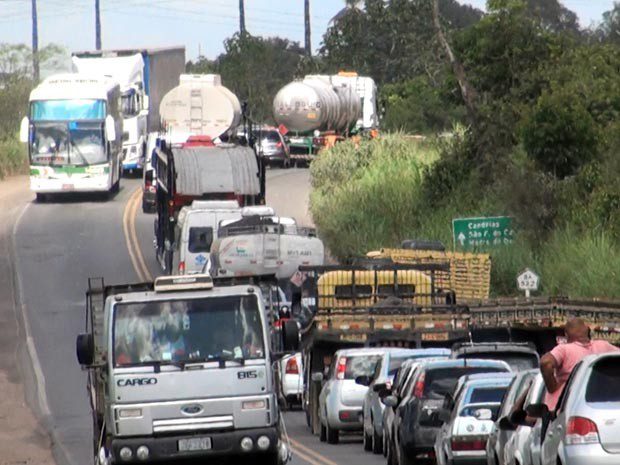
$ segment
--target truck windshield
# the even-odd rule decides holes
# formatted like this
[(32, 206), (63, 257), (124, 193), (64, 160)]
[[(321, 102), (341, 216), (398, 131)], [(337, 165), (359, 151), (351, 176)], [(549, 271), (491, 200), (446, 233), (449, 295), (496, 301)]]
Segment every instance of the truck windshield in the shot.
[(256, 295), (205, 298), (188, 300), (177, 300), (135, 303), (119, 303), (115, 305), (114, 328), (114, 366), (127, 366), (145, 364), (155, 362), (190, 362), (229, 359), (261, 359), (265, 357), (262, 323)]
[(57, 123), (37, 123), (33, 125), (31, 150), (30, 154), (32, 164), (39, 165), (61, 166), (65, 165), (84, 166), (104, 163), (108, 160), (104, 147), (103, 124), (98, 122), (59, 122)]

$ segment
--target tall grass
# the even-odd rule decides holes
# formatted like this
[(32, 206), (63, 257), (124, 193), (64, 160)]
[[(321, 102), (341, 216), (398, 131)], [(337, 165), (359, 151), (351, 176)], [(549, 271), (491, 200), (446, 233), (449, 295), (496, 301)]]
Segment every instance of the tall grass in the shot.
[(23, 173), (27, 172), (27, 154), (25, 146), (18, 141), (17, 138), (8, 138), (4, 139), (0, 139), (0, 179), (12, 174)]

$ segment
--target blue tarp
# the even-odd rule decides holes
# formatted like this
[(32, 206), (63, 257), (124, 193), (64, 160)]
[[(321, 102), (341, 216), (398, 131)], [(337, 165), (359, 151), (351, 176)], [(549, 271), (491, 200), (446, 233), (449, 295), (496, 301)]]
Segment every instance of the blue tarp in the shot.
[(58, 100), (36, 101), (32, 102), (31, 107), (31, 121), (57, 121), (80, 120), (104, 120), (106, 113), (105, 104), (104, 100), (84, 99), (78, 100)]

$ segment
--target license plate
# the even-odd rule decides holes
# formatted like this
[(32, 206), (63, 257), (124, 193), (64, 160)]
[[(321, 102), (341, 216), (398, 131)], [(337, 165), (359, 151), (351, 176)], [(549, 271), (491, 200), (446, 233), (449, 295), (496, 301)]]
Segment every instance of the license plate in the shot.
[(62, 184), (62, 190), (66, 191), (70, 191), (74, 190), (74, 185), (72, 184)]
[(178, 442), (178, 449), (180, 452), (189, 451), (195, 451), (210, 450), (212, 447), (211, 437), (196, 437), (198, 438), (180, 439)]
[(441, 332), (439, 333), (423, 333), (422, 336), (422, 340), (425, 341), (445, 341), (449, 339), (449, 334), (446, 332)]

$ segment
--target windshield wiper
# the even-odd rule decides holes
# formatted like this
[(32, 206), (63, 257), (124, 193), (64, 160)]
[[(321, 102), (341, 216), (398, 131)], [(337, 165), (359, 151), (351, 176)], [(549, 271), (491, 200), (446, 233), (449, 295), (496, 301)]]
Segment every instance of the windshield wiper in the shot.
[(161, 366), (173, 366), (178, 367), (183, 372), (187, 363), (192, 361), (182, 360), (184, 361), (162, 360), (153, 360), (151, 361), (146, 361), (133, 364), (125, 366), (123, 364), (122, 368), (141, 366), (153, 366), (155, 373), (161, 373)]
[[(71, 146), (73, 146), (80, 157), (81, 158), (84, 165), (88, 165), (89, 164), (88, 161), (84, 155), (80, 150), (78, 147), (78, 146), (73, 139), (70, 139)], [(70, 158), (69, 160), (69, 165), (70, 163)]]

